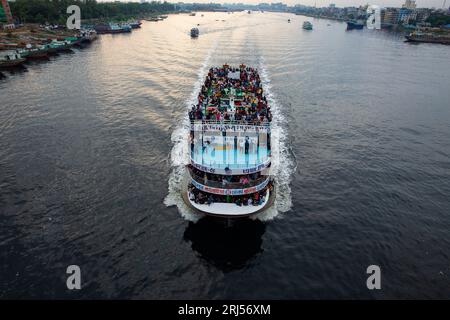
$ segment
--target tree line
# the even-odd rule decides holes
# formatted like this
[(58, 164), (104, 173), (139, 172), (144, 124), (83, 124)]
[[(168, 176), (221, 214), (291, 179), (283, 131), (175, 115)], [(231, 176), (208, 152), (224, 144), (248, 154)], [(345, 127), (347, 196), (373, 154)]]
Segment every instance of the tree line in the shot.
[(69, 15), (65, 12), (70, 5), (78, 5), (81, 10), (81, 20), (102, 19), (125, 19), (131, 17), (147, 16), (152, 14), (159, 13), (170, 12), (175, 10), (175, 6), (167, 2), (163, 2), (155, 1), (143, 3), (131, 2), (98, 2), (95, 0), (17, 0), (14, 2), (10, 2), (11, 11), (15, 19), (21, 23), (58, 23), (63, 24)]

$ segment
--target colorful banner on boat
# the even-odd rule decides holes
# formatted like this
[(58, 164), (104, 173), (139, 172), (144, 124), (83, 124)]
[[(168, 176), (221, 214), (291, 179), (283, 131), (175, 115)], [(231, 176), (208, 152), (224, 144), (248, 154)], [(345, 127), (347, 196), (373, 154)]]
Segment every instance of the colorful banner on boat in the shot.
[(213, 124), (191, 123), (191, 130), (196, 131), (203, 132), (207, 131), (214, 132), (245, 132), (266, 133), (270, 133), (270, 126), (245, 125), (233, 124)]
[(269, 181), (269, 177), (266, 180), (259, 185), (253, 187), (241, 189), (226, 189), (216, 188), (205, 186), (192, 179), (192, 183), (195, 187), (196, 188), (202, 191), (209, 193), (221, 195), (239, 195), (252, 194), (260, 191), (266, 187)]
[(231, 169), (227, 168), (221, 169), (223, 168), (215, 168), (202, 165), (198, 164), (191, 158), (191, 164), (196, 168), (204, 172), (213, 173), (213, 174), (232, 175), (236, 175), (249, 174), (262, 171), (263, 170), (269, 167), (271, 163), (270, 158), (269, 158), (263, 163), (257, 166), (240, 169), (236, 168)]

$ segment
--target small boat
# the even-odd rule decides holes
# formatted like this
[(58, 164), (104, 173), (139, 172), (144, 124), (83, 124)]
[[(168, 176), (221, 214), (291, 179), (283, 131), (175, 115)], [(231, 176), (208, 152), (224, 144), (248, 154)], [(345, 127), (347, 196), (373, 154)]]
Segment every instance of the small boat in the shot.
[(136, 29), (141, 28), (141, 26), (142, 22), (140, 21), (133, 21), (128, 24), (130, 25), (132, 29)]
[(196, 38), (199, 36), (199, 29), (197, 28), (192, 28), (190, 32), (191, 37)]
[(162, 15), (158, 17), (163, 20), (169, 17), (166, 15)]
[(95, 30), (91, 29), (88, 29), (80, 31), (81, 43), (90, 43), (97, 39), (97, 33)]
[(31, 45), (27, 45), (25, 49), (19, 50), (17, 50), (20, 55), (24, 58), (28, 60), (38, 60), (47, 59), (49, 58), (47, 49), (45, 46), (33, 47)]
[(153, 17), (145, 19), (146, 21), (157, 22), (161, 20), (157, 17)]
[(109, 34), (124, 33), (128, 33), (132, 31), (132, 27), (128, 24), (124, 24), (120, 25), (116, 23), (111, 23), (107, 24), (99, 24), (94, 27), (95, 31), (99, 34)]
[(16, 67), (22, 64), (27, 60), (21, 56), (17, 51), (7, 50), (9, 51), (0, 51), (0, 69)]
[(66, 41), (53, 40), (44, 48), (46, 48), (48, 53), (55, 53), (68, 52), (72, 52), (70, 42)]
[(355, 29), (359, 30), (363, 29), (364, 25), (364, 22), (361, 20), (356, 20), (358, 21), (350, 20), (352, 21), (347, 21), (347, 30), (351, 30)]
[(190, 16), (196, 16), (196, 14), (197, 13), (193, 12), (188, 15)]
[(77, 47), (81, 46), (82, 38), (80, 37), (68, 37), (63, 40), (66, 41), (68, 43), (72, 46), (77, 46)]
[(131, 26), (127, 23), (123, 23), (118, 25), (113, 24), (111, 27), (111, 30), (119, 31), (116, 33), (127, 33), (131, 32)]
[(312, 30), (313, 28), (313, 26), (311, 22), (307, 21), (306, 20), (303, 24), (302, 28), (306, 30)]
[(450, 45), (450, 35), (448, 34), (440, 34), (428, 32), (415, 31), (405, 36), (408, 42), (419, 43), (417, 42), (430, 43), (436, 43), (441, 44)]

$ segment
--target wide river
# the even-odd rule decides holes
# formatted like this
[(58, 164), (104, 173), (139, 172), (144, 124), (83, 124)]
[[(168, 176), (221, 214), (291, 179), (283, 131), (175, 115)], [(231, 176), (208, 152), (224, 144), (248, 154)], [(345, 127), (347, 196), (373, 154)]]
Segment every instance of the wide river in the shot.
[[(450, 46), (404, 43), (401, 34), (368, 30), (348, 32), (344, 23), (279, 13), (240, 13), (206, 13), (202, 16), (172, 15), (163, 22), (144, 22), (142, 28), (130, 34), (103, 35), (89, 47), (52, 58), (49, 62), (27, 64), (27, 72), (9, 73), (0, 82), (0, 298), (214, 298), (282, 299), (287, 298), (449, 298), (450, 290)], [(274, 112), (274, 170), (277, 182), (277, 199), (274, 207), (258, 218), (228, 227), (192, 215), (181, 203), (180, 182), (187, 159), (186, 128), (187, 112), (209, 67), (226, 63), (257, 66)], [(81, 269), (82, 290), (68, 291), (66, 267), (77, 264)], [(378, 265), (381, 269), (381, 290), (367, 290), (367, 266)], [(192, 40), (188, 31), (199, 23), (200, 37)], [(314, 31), (301, 29), (304, 20), (312, 20)]]

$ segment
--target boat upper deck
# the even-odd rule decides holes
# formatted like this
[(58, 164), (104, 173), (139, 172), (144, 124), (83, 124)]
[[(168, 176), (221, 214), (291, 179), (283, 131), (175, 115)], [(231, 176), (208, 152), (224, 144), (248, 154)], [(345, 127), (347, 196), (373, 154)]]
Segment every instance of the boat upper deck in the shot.
[(257, 70), (253, 68), (242, 65), (238, 67), (232, 67), (225, 65), (219, 68), (217, 67), (210, 69), (198, 97), (197, 104), (193, 106), (189, 113), (189, 117), (191, 121), (197, 120), (233, 121), (237, 121), (251, 125), (258, 125), (271, 123), (272, 115), (265, 96), (264, 95), (261, 80)]

